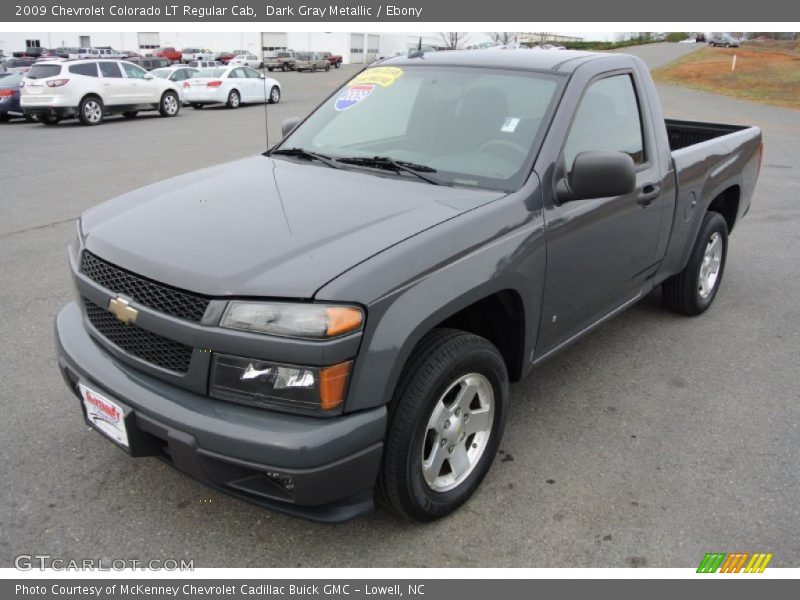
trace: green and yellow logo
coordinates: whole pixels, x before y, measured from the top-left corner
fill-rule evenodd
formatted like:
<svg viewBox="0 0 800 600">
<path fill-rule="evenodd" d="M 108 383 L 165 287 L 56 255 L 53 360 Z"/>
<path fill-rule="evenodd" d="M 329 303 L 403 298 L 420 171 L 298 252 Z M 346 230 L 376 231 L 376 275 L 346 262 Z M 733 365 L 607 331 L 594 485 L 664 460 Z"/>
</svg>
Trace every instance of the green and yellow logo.
<svg viewBox="0 0 800 600">
<path fill-rule="evenodd" d="M 763 573 L 773 557 L 773 553 L 706 553 L 697 569 L 696 573 L 737 573 L 741 572 L 748 573 Z"/>
</svg>

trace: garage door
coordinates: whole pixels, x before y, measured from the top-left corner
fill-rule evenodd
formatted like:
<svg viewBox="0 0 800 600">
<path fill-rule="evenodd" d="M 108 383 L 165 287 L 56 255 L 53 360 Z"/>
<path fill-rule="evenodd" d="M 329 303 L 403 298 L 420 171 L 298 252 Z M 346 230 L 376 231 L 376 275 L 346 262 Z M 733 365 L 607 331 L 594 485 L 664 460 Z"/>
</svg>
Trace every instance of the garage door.
<svg viewBox="0 0 800 600">
<path fill-rule="evenodd" d="M 371 63 L 376 59 L 379 52 L 380 36 L 371 34 L 367 36 L 366 63 Z"/>
<path fill-rule="evenodd" d="M 153 54 L 156 50 L 160 48 L 160 34 L 157 32 L 138 32 L 138 39 L 139 53 L 143 55 Z"/>
<path fill-rule="evenodd" d="M 261 34 L 262 46 L 262 51 L 268 51 L 286 49 L 287 47 L 287 34 L 284 32 L 265 32 Z"/>
<path fill-rule="evenodd" d="M 354 33 L 350 35 L 350 64 L 364 64 L 364 33 Z"/>
</svg>

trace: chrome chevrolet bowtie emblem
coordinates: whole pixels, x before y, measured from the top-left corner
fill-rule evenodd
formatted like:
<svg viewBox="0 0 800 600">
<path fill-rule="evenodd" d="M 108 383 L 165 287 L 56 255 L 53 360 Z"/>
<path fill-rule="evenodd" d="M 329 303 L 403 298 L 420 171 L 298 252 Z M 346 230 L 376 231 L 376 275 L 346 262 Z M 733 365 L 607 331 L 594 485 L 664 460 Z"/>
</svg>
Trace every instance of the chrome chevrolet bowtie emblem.
<svg viewBox="0 0 800 600">
<path fill-rule="evenodd" d="M 135 322 L 138 315 L 138 311 L 130 306 L 128 301 L 121 297 L 116 297 L 118 298 L 111 299 L 109 303 L 108 310 L 118 318 L 122 322 L 126 324 Z"/>
</svg>

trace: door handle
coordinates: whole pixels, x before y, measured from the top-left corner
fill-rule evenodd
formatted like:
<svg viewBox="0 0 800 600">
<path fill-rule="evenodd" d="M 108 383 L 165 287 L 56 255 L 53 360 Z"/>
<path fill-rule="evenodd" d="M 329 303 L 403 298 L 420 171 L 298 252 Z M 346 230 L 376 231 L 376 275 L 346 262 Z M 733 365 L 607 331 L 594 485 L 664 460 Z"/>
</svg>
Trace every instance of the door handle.
<svg viewBox="0 0 800 600">
<path fill-rule="evenodd" d="M 648 206 L 659 197 L 661 190 L 660 186 L 655 184 L 645 184 L 637 195 L 637 203 L 644 207 Z"/>
</svg>

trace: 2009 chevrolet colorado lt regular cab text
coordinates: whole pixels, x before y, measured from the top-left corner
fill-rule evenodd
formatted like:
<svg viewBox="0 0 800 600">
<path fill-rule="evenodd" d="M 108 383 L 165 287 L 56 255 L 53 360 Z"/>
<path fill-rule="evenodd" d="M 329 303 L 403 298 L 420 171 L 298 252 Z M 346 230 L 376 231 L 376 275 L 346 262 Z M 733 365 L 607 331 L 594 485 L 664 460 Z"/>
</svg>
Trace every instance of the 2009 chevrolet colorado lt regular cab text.
<svg viewBox="0 0 800 600">
<path fill-rule="evenodd" d="M 266 507 L 319 520 L 340 521 L 370 510 L 374 496 L 397 514 L 424 522 L 450 513 L 472 494 L 490 467 L 504 430 L 509 384 L 586 332 L 630 306 L 660 284 L 667 307 L 694 316 L 711 305 L 723 277 L 729 234 L 749 208 L 760 165 L 762 133 L 756 128 L 664 120 L 651 77 L 642 61 L 626 55 L 511 50 L 440 53 L 391 59 L 359 73 L 304 119 L 284 122 L 284 140 L 264 154 L 157 183 L 102 204 L 82 215 L 69 257 L 79 299 L 60 311 L 56 323 L 59 364 L 68 384 L 80 399 L 85 420 L 134 456 L 157 456 L 217 489 Z"/>
</svg>

